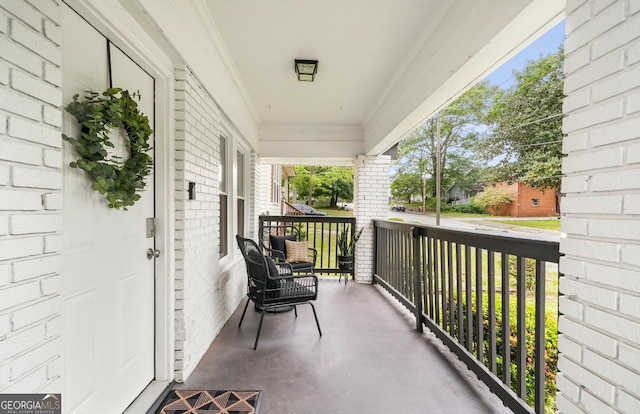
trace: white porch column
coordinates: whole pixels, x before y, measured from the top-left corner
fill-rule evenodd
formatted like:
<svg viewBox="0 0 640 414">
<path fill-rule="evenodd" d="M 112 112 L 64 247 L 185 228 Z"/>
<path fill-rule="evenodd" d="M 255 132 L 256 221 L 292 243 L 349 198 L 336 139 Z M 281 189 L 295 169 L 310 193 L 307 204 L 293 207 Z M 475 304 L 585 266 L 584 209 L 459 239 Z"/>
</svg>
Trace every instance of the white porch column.
<svg viewBox="0 0 640 414">
<path fill-rule="evenodd" d="M 364 230 L 357 245 L 355 257 L 355 277 L 357 282 L 366 283 L 371 283 L 373 278 L 373 219 L 380 218 L 387 218 L 388 212 L 389 182 L 389 170 L 391 162 L 391 156 L 358 156 L 354 165 L 354 215 L 356 219 L 356 232 L 364 225 Z"/>
<path fill-rule="evenodd" d="M 567 135 L 562 147 L 567 156 L 563 162 L 562 192 L 566 194 L 562 201 L 562 230 L 566 235 L 561 241 L 560 284 L 559 361 L 557 408 L 560 413 L 638 412 L 640 405 L 640 214 L 640 33 L 640 2 L 636 0 L 605 1 L 569 0 L 567 4 L 565 80 L 564 131 Z"/>
</svg>

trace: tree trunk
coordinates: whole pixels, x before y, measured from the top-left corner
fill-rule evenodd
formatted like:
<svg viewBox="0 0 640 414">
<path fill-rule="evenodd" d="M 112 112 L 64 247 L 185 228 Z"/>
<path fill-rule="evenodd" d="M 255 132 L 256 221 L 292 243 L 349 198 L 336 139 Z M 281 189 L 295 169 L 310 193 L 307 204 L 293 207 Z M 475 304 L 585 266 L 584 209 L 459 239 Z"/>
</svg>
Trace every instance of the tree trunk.
<svg viewBox="0 0 640 414">
<path fill-rule="evenodd" d="M 307 205 L 311 206 L 312 204 L 312 203 L 313 185 L 311 180 L 309 180 L 309 189 L 308 196 Z"/>
<path fill-rule="evenodd" d="M 436 179 L 437 170 L 437 166 L 436 168 L 437 162 L 437 155 L 433 154 L 431 158 L 432 158 L 433 172 L 434 172 L 433 177 L 433 184 L 431 187 L 431 195 L 432 197 L 436 197 L 436 191 L 437 193 L 436 185 L 437 177 Z"/>
<path fill-rule="evenodd" d="M 423 176 L 421 184 L 421 189 L 422 209 L 423 214 L 426 210 L 426 178 Z"/>
<path fill-rule="evenodd" d="M 330 201 L 330 207 L 332 208 L 336 208 L 337 206 L 337 201 L 338 197 L 336 195 L 332 195 Z"/>
</svg>

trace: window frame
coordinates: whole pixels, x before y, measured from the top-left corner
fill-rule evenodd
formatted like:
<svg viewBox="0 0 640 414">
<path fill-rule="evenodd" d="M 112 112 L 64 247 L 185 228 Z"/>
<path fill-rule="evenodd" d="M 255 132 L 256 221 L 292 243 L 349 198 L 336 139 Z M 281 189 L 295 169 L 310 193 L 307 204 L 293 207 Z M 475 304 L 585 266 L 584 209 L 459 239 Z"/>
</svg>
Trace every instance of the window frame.
<svg viewBox="0 0 640 414">
<path fill-rule="evenodd" d="M 222 270 L 241 256 L 235 241 L 235 236 L 238 232 L 239 226 L 239 215 L 242 213 L 245 238 L 251 232 L 249 215 L 252 191 L 250 184 L 251 151 L 249 146 L 238 138 L 227 131 L 220 134 L 220 139 L 225 139 L 226 143 L 225 153 L 220 155 L 220 159 L 224 158 L 225 172 L 220 165 L 220 200 L 226 196 L 226 220 L 223 224 L 222 200 L 220 207 L 220 235 L 219 258 Z M 242 173 L 239 176 L 237 154 L 242 153 L 243 160 Z M 222 253 L 222 237 L 223 231 L 227 239 L 226 252 Z M 243 205 L 239 208 L 238 195 L 239 188 L 243 193 Z M 222 182 L 225 178 L 226 192 L 222 190 Z M 241 186 L 238 186 L 238 179 L 242 179 Z"/>
<path fill-rule="evenodd" d="M 275 205 L 280 205 L 281 201 L 281 172 L 282 166 L 274 164 L 271 167 L 271 203 Z"/>
<path fill-rule="evenodd" d="M 220 134 L 219 139 L 220 162 L 219 167 L 219 247 L 218 252 L 220 260 L 229 256 L 229 242 L 230 238 L 229 225 L 229 191 L 230 187 L 229 182 L 231 174 L 229 174 L 229 138 L 223 134 Z M 223 183 L 225 188 L 223 190 Z"/>
<path fill-rule="evenodd" d="M 235 222 L 236 226 L 234 234 L 240 234 L 244 237 L 247 237 L 247 224 L 249 220 L 248 214 L 247 195 L 248 157 L 247 158 L 248 152 L 239 145 L 236 145 L 235 150 L 234 182 L 235 206 L 236 218 Z M 239 166 L 239 156 L 242 156 L 242 166 Z M 242 201 L 242 208 L 240 208 L 240 201 Z M 239 220 L 242 215 L 242 224 Z M 241 234 L 240 230 L 241 225 L 243 230 Z M 238 184 L 242 181 L 240 185 Z"/>
</svg>

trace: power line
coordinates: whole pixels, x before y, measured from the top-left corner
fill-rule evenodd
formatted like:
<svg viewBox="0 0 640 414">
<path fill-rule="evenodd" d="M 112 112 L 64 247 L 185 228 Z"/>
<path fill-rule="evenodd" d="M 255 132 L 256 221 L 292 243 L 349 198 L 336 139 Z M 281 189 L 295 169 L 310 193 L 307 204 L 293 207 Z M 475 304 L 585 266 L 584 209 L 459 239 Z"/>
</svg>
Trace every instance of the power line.
<svg viewBox="0 0 640 414">
<path fill-rule="evenodd" d="M 553 144 L 560 143 L 564 140 L 560 139 L 558 140 L 546 142 L 536 143 L 528 144 L 516 145 L 512 147 L 514 148 L 520 148 L 536 146 L 541 146 Z"/>
<path fill-rule="evenodd" d="M 527 122 L 520 124 L 501 130 L 497 131 L 493 131 L 493 135 L 502 133 L 510 131 L 521 127 L 541 122 L 547 120 L 559 117 L 564 115 L 563 113 L 559 113 L 559 114 L 552 115 Z"/>
</svg>

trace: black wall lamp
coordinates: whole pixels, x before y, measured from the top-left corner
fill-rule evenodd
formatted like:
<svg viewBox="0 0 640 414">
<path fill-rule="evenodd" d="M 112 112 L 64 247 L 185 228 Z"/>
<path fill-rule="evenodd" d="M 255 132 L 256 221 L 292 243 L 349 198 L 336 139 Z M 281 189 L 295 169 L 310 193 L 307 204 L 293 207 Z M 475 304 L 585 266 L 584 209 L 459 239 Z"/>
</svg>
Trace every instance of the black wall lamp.
<svg viewBox="0 0 640 414">
<path fill-rule="evenodd" d="M 299 81 L 313 82 L 317 72 L 318 64 L 318 60 L 307 60 L 295 59 L 295 71 L 297 75 Z"/>
</svg>

